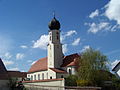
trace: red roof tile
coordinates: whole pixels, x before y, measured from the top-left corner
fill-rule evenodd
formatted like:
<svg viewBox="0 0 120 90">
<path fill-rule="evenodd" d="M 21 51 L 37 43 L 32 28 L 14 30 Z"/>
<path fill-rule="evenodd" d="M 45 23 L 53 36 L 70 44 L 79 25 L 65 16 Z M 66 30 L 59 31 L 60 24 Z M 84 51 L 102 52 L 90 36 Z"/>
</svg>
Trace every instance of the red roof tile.
<svg viewBox="0 0 120 90">
<path fill-rule="evenodd" d="M 45 70 L 47 70 L 47 60 L 48 62 L 47 57 L 40 59 L 33 64 L 28 72 L 28 73 L 40 71 Z"/>
<path fill-rule="evenodd" d="M 66 71 L 59 69 L 53 68 L 49 68 L 55 72 L 60 73 L 68 73 Z"/>
<path fill-rule="evenodd" d="M 9 78 L 8 74 L 0 74 L 0 80 L 8 80 Z"/>
<path fill-rule="evenodd" d="M 28 72 L 29 73 L 40 71 L 49 69 L 48 68 L 47 65 L 47 60 L 48 62 L 47 57 L 44 58 L 40 59 L 37 61 L 35 61 L 37 62 L 33 64 Z M 77 59 L 80 57 L 77 53 L 76 54 L 72 54 L 64 57 L 63 62 L 64 63 L 60 66 L 63 67 L 72 66 L 76 66 L 78 63 Z M 54 71 L 58 72 L 62 72 L 61 71 L 54 69 Z"/>
<path fill-rule="evenodd" d="M 24 78 L 27 77 L 27 73 L 26 72 L 14 71 L 8 71 L 9 76 L 12 77 L 20 77 Z"/>
<path fill-rule="evenodd" d="M 72 66 L 76 66 L 78 63 L 78 58 L 80 58 L 80 56 L 76 53 L 77 54 L 72 54 L 64 57 L 63 61 L 63 65 L 62 63 L 61 67 Z"/>
</svg>

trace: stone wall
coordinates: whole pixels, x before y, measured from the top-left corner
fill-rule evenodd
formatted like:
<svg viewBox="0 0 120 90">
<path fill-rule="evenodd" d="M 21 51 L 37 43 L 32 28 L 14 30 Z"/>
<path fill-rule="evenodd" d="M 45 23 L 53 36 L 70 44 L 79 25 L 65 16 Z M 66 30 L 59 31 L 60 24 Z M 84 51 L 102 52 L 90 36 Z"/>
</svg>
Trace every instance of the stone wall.
<svg viewBox="0 0 120 90">
<path fill-rule="evenodd" d="M 72 86 L 73 87 L 68 86 L 64 86 L 65 84 L 64 83 L 64 79 L 62 78 L 58 79 L 53 79 L 43 80 L 29 81 L 24 81 L 23 83 L 26 89 L 27 88 L 29 90 L 101 90 L 101 87 L 78 87 L 74 86 L 76 87 Z"/>
<path fill-rule="evenodd" d="M 24 86 L 28 89 L 30 90 L 30 89 L 34 90 L 39 89 L 48 89 L 49 90 L 49 89 L 53 90 L 57 90 L 57 88 L 61 90 L 64 90 L 63 86 L 64 88 L 64 78 L 59 78 L 61 79 L 54 79 L 40 80 L 26 81 L 23 82 Z"/>
</svg>

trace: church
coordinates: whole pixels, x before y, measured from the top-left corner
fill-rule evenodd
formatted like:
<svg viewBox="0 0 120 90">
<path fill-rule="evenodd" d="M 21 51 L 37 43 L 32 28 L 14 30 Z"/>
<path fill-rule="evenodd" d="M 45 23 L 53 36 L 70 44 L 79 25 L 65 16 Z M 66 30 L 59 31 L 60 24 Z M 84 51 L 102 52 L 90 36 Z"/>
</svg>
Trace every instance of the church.
<svg viewBox="0 0 120 90">
<path fill-rule="evenodd" d="M 78 60 L 80 57 L 77 53 L 66 56 L 65 57 L 62 51 L 62 45 L 60 41 L 60 23 L 55 17 L 54 15 L 54 17 L 50 22 L 48 26 L 49 28 L 49 41 L 47 47 L 47 57 L 42 58 L 35 62 L 30 68 L 27 74 L 27 78 L 31 79 L 30 80 L 30 81 L 43 80 L 56 79 L 60 78 L 64 78 L 68 76 L 69 75 L 74 75 L 76 71 L 76 69 L 78 65 Z"/>
</svg>

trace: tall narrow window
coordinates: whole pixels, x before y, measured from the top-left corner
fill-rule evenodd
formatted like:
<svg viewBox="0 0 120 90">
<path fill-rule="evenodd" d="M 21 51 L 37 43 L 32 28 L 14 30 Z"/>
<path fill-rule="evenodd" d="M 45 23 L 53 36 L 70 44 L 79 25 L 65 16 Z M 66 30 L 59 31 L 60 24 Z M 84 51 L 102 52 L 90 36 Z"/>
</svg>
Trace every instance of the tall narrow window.
<svg viewBox="0 0 120 90">
<path fill-rule="evenodd" d="M 44 73 L 42 73 L 42 78 L 44 81 Z"/>
<path fill-rule="evenodd" d="M 69 73 L 71 76 L 71 69 L 69 69 Z"/>
<path fill-rule="evenodd" d="M 51 35 L 50 37 L 50 42 L 51 40 Z"/>
<path fill-rule="evenodd" d="M 52 76 L 49 78 L 52 79 Z"/>
<path fill-rule="evenodd" d="M 31 80 L 33 80 L 33 76 L 31 74 Z"/>
<path fill-rule="evenodd" d="M 57 36 L 57 41 L 59 38 L 57 34 Z"/>
<path fill-rule="evenodd" d="M 61 77 L 62 78 L 64 78 L 62 74 Z"/>
<path fill-rule="evenodd" d="M 36 80 L 36 75 L 34 75 L 34 80 Z"/>
<path fill-rule="evenodd" d="M 48 73 L 46 73 L 47 78 L 48 80 Z"/>
<path fill-rule="evenodd" d="M 57 31 L 56 35 L 57 33 L 57 41 L 59 38 L 59 33 Z"/>
<path fill-rule="evenodd" d="M 51 49 L 51 44 L 50 46 L 50 51 Z"/>
<path fill-rule="evenodd" d="M 38 74 L 38 80 L 40 80 L 40 74 Z"/>
</svg>

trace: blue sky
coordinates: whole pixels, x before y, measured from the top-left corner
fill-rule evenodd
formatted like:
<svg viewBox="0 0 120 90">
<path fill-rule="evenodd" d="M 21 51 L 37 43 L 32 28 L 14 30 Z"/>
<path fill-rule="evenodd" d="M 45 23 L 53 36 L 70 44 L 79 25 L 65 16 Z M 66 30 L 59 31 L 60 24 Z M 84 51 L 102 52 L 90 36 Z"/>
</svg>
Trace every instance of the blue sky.
<svg viewBox="0 0 120 90">
<path fill-rule="evenodd" d="M 48 25 L 49 21 L 53 18 L 53 11 L 55 11 L 56 17 L 60 22 L 61 24 L 61 41 L 63 45 L 63 50 L 65 55 L 68 55 L 74 53 L 79 53 L 83 51 L 87 48 L 91 47 L 95 49 L 99 50 L 104 54 L 108 56 L 110 64 L 109 63 L 110 67 L 113 67 L 119 60 L 120 62 L 120 39 L 119 41 L 120 35 L 120 0 L 91 0 L 93 1 L 87 0 L 33 0 L 0 0 L 0 43 L 1 41 L 0 50 L 0 56 L 3 60 L 8 70 L 13 70 L 28 71 L 31 65 L 37 60 L 48 55 L 47 54 L 46 46 L 48 42 L 47 37 L 48 39 L 48 29 L 49 31 Z"/>
</svg>

